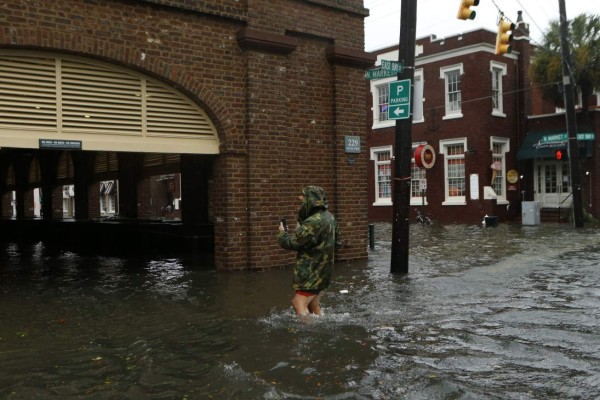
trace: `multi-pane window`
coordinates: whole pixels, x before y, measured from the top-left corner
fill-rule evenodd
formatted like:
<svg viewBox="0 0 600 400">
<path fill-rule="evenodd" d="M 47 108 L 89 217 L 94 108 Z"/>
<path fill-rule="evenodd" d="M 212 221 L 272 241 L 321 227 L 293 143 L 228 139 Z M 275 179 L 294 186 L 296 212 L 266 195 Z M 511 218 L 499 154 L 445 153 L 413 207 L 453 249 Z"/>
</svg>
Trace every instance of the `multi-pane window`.
<svg viewBox="0 0 600 400">
<path fill-rule="evenodd" d="M 461 64 L 454 66 L 441 68 L 440 73 L 440 78 L 444 79 L 445 87 L 445 118 L 454 118 L 462 116 L 461 109 L 462 96 L 461 91 L 461 77 L 463 72 Z"/>
<path fill-rule="evenodd" d="M 389 84 L 377 86 L 378 98 L 378 121 L 380 122 L 389 120 L 388 119 L 389 95 Z"/>
<path fill-rule="evenodd" d="M 502 166 L 503 166 L 504 156 L 502 148 L 502 145 L 498 143 L 494 143 L 493 146 L 492 164 L 492 168 L 493 172 L 491 185 L 494 191 L 498 195 L 503 195 L 504 191 L 504 172 Z"/>
<path fill-rule="evenodd" d="M 391 198 L 391 159 L 389 153 L 378 153 L 377 162 L 377 179 L 378 195 L 378 199 L 387 199 Z"/>
<path fill-rule="evenodd" d="M 492 104 L 493 110 L 502 110 L 501 97 L 501 72 L 497 69 L 493 69 L 492 74 Z"/>
<path fill-rule="evenodd" d="M 391 182 L 391 172 L 392 164 L 391 162 L 392 150 L 391 146 L 383 148 L 375 148 L 371 150 L 371 158 L 374 162 L 375 178 L 375 204 L 391 204 L 392 189 Z"/>
<path fill-rule="evenodd" d="M 459 203 L 464 204 L 466 193 L 465 158 L 464 154 L 466 143 L 464 139 L 449 141 L 440 141 L 440 148 L 444 154 L 445 180 L 445 191 L 446 203 Z"/>
<path fill-rule="evenodd" d="M 461 111 L 461 77 L 459 71 L 455 70 L 447 73 L 447 109 L 448 113 L 453 113 Z"/>
<path fill-rule="evenodd" d="M 503 109 L 503 93 L 502 78 L 506 73 L 506 65 L 495 62 L 492 62 L 490 69 L 491 73 L 492 83 L 492 111 L 493 115 L 501 116 L 505 116 Z"/>
<path fill-rule="evenodd" d="M 102 216 L 113 215 L 117 213 L 118 181 L 100 181 L 100 194 L 99 198 L 100 202 L 100 213 Z"/>
<path fill-rule="evenodd" d="M 492 161 L 491 167 L 492 171 L 492 179 L 490 185 L 498 197 L 498 200 L 502 200 L 506 199 L 506 178 L 505 167 L 506 163 L 505 156 L 509 149 L 509 139 L 497 137 L 491 137 Z"/>
<path fill-rule="evenodd" d="M 411 204 L 421 204 L 426 201 L 425 193 L 422 189 L 421 185 L 421 181 L 426 181 L 426 170 L 423 168 L 419 168 L 413 158 L 411 165 Z"/>
</svg>

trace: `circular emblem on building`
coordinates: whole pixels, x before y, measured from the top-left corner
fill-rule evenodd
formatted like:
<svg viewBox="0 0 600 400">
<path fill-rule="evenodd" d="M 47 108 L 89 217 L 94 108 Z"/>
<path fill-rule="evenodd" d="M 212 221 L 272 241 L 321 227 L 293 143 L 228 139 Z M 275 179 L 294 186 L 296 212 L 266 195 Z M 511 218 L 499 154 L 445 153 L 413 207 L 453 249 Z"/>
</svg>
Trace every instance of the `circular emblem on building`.
<svg viewBox="0 0 600 400">
<path fill-rule="evenodd" d="M 434 148 L 430 145 L 419 145 L 415 150 L 414 158 L 416 165 L 420 168 L 424 168 L 428 169 L 432 168 L 435 163 L 436 158 Z"/>
<path fill-rule="evenodd" d="M 509 170 L 506 175 L 507 181 L 512 184 L 516 183 L 518 180 L 518 172 L 515 170 Z"/>
</svg>

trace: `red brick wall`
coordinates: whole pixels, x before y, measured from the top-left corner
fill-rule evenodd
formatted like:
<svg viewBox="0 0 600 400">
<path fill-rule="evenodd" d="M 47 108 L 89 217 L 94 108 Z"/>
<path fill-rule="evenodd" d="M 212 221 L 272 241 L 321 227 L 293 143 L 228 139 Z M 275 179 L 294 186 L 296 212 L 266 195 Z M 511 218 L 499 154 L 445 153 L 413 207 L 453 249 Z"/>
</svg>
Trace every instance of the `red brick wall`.
<svg viewBox="0 0 600 400">
<path fill-rule="evenodd" d="M 88 186 L 88 214 L 89 218 L 100 218 L 101 213 L 100 206 L 100 182 L 96 182 Z"/>
<path fill-rule="evenodd" d="M 478 51 L 474 53 L 448 56 L 452 50 L 488 43 L 489 49 L 495 42 L 495 33 L 481 30 L 440 40 L 420 39 L 418 43 L 423 45 L 422 57 L 438 56 L 434 61 L 426 60 L 422 65 L 417 56 L 417 68 L 423 68 L 424 92 L 425 101 L 423 105 L 425 122 L 412 124 L 412 142 L 427 142 L 436 150 L 436 163 L 427 173 L 427 203 L 426 212 L 430 213 L 433 219 L 442 223 L 480 223 L 485 215 L 495 215 L 501 218 L 509 217 L 505 205 L 496 205 L 495 201 L 483 199 L 483 186 L 490 186 L 492 175 L 492 154 L 490 146 L 490 138 L 495 136 L 510 139 L 510 151 L 507 155 L 506 170 L 517 169 L 516 154 L 526 122 L 520 115 L 523 99 L 518 96 L 523 84 L 518 78 L 526 72 L 517 58 L 496 56 L 491 51 Z M 465 155 L 466 205 L 442 205 L 445 199 L 444 186 L 444 159 L 440 147 L 440 140 L 455 139 L 467 137 L 467 148 L 476 151 Z M 445 82 L 440 77 L 440 68 L 463 64 L 463 74 L 461 80 L 462 118 L 445 119 Z M 506 65 L 507 73 L 503 78 L 503 110 L 506 117 L 493 116 L 491 95 L 492 81 L 490 66 L 492 60 Z M 374 162 L 368 161 L 369 221 L 392 221 L 393 210 L 391 206 L 374 206 Z M 369 147 L 377 147 L 394 143 L 395 127 L 373 130 L 369 135 Z M 470 174 L 478 174 L 479 200 L 472 200 L 470 194 Z M 519 200 L 518 191 L 507 191 L 507 200 L 513 204 Z M 414 220 L 414 206 L 409 219 Z"/>
<path fill-rule="evenodd" d="M 258 269 L 282 266 L 293 261 L 293 255 L 278 248 L 275 242 L 278 217 L 285 215 L 292 220 L 297 210 L 296 196 L 302 186 L 312 184 L 322 185 L 328 193 L 332 210 L 342 223 L 342 232 L 349 245 L 340 252 L 340 258 L 366 258 L 366 149 L 349 166 L 344 150 L 344 134 L 365 137 L 365 93 L 361 55 L 364 46 L 363 21 L 367 13 L 361 0 L 338 1 L 332 0 L 278 0 L 193 2 L 188 0 L 108 1 L 59 0 L 50 2 L 15 0 L 3 12 L 3 23 L 0 27 L 0 47 L 29 48 L 70 53 L 100 59 L 138 70 L 168 83 L 199 103 L 207 112 L 217 128 L 221 147 L 215 166 L 211 197 L 214 208 L 216 262 L 219 269 Z M 292 51 L 240 47 L 237 34 L 244 29 L 251 29 L 297 43 Z M 359 54 L 357 63 L 328 59 L 326 50 L 332 46 L 347 48 Z M 90 200 L 90 216 L 97 215 L 95 194 Z M 149 213 L 143 204 L 139 211 L 140 218 Z"/>
</svg>

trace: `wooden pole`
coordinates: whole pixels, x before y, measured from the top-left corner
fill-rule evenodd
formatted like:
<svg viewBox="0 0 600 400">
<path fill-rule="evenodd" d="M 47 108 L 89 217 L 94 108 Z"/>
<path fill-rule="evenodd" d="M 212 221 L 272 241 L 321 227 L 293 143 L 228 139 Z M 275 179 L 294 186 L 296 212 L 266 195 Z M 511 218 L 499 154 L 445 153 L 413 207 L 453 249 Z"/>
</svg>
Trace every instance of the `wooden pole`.
<svg viewBox="0 0 600 400">
<path fill-rule="evenodd" d="M 391 262 L 391 273 L 407 273 L 409 264 L 408 260 L 409 240 L 409 223 L 411 176 L 412 144 L 412 108 L 409 118 L 396 121 L 394 152 L 393 211 L 392 247 Z M 401 0 L 401 7 L 399 50 L 398 61 L 404 65 L 402 72 L 398 75 L 398 79 L 409 79 L 412 87 L 414 75 L 417 9 L 417 0 Z"/>
<path fill-rule="evenodd" d="M 573 219 L 575 227 L 583 227 L 584 223 L 583 219 L 581 181 L 581 170 L 579 160 L 579 151 L 577 139 L 577 130 L 574 103 L 570 56 L 568 38 L 568 22 L 566 16 L 565 0 L 559 0 L 560 24 L 560 35 L 562 66 L 563 84 L 563 90 L 567 130 L 568 132 L 568 148 L 570 167 L 571 185 L 573 200 Z"/>
</svg>

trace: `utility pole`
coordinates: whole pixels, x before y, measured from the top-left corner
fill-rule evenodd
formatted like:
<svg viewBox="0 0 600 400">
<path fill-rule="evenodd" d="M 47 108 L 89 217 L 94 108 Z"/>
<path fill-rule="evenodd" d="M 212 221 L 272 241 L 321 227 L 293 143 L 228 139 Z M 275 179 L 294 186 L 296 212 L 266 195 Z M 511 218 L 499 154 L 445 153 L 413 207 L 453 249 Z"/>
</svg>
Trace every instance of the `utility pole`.
<svg viewBox="0 0 600 400">
<path fill-rule="evenodd" d="M 579 160 L 579 151 L 577 139 L 577 131 L 574 102 L 569 45 L 567 36 L 568 34 L 568 22 L 566 16 L 565 0 L 559 0 L 560 24 L 560 35 L 562 66 L 563 84 L 563 92 L 565 107 L 566 122 L 568 134 L 568 149 L 570 166 L 571 184 L 573 200 L 573 218 L 575 227 L 583 227 L 582 195 L 581 188 L 581 170 Z"/>
<path fill-rule="evenodd" d="M 393 206 L 393 219 L 391 265 L 391 273 L 407 273 L 408 269 L 410 193 L 411 185 L 412 135 L 412 111 L 408 118 L 396 120 L 394 155 Z M 415 59 L 416 25 L 417 15 L 417 0 L 401 0 L 401 11 L 398 61 L 404 65 L 403 71 L 397 75 L 399 80 L 406 79 L 410 80 L 410 85 L 413 85 Z"/>
</svg>

